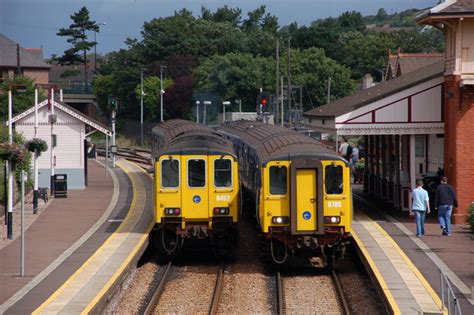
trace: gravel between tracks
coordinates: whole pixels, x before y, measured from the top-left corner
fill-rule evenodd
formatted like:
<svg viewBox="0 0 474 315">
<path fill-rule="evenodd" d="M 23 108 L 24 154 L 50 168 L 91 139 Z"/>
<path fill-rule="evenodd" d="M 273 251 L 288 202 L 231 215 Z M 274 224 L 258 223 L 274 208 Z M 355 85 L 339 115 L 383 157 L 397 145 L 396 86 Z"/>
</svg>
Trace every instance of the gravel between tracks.
<svg viewBox="0 0 474 315">
<path fill-rule="evenodd" d="M 330 275 L 310 275 L 308 276 L 282 276 L 284 306 L 285 314 L 340 314 L 341 310 L 338 299 L 335 287 Z"/>
</svg>

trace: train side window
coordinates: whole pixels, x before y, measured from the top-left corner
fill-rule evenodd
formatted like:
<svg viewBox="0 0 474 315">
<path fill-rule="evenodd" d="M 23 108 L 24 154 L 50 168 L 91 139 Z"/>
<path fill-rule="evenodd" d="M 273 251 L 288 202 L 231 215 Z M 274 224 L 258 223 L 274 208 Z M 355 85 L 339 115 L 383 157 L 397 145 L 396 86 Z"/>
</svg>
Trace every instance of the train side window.
<svg viewBox="0 0 474 315">
<path fill-rule="evenodd" d="M 232 177 L 231 160 L 227 159 L 216 159 L 214 162 L 214 183 L 216 187 L 231 187 L 232 185 Z"/>
<path fill-rule="evenodd" d="M 161 184 L 163 188 L 175 188 L 179 187 L 179 161 L 176 159 L 167 159 L 161 161 Z"/>
<path fill-rule="evenodd" d="M 271 166 L 269 171 L 270 175 L 270 194 L 286 194 L 287 192 L 287 167 L 285 166 Z"/>
<path fill-rule="evenodd" d="M 188 161 L 188 183 L 189 187 L 205 187 L 206 183 L 206 178 L 205 161 L 201 159 L 193 159 Z"/>
<path fill-rule="evenodd" d="M 338 165 L 329 165 L 325 167 L 325 189 L 327 194 L 342 194 L 343 192 L 343 170 L 342 166 Z"/>
</svg>

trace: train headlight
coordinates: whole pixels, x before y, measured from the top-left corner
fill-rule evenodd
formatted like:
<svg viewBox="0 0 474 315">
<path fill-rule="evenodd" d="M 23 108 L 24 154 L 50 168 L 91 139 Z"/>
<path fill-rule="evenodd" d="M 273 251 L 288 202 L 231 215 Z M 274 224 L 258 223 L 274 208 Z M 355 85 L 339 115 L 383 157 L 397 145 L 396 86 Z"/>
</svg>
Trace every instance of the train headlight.
<svg viewBox="0 0 474 315">
<path fill-rule="evenodd" d="M 165 208 L 164 213 L 165 211 L 165 215 L 179 215 L 181 211 L 180 212 L 180 208 Z"/>
<path fill-rule="evenodd" d="M 275 216 L 277 217 L 272 217 L 272 223 L 275 224 L 285 224 L 289 223 L 289 217 L 287 216 Z"/>
<path fill-rule="evenodd" d="M 214 216 L 215 215 L 227 215 L 231 212 L 230 211 L 228 207 L 217 207 L 213 209 Z"/>
<path fill-rule="evenodd" d="M 339 224 L 341 221 L 341 217 L 339 216 L 325 216 L 324 219 L 324 223 L 327 224 Z"/>
</svg>

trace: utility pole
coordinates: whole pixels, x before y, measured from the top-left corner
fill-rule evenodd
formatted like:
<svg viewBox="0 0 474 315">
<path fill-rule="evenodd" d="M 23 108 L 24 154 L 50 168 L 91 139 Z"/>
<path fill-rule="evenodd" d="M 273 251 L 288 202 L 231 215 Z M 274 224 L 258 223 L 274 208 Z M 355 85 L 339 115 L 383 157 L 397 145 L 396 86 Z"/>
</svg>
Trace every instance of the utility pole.
<svg viewBox="0 0 474 315">
<path fill-rule="evenodd" d="M 116 156 L 116 135 L 115 131 L 116 115 L 116 109 L 112 109 L 112 116 L 111 120 L 112 124 L 112 145 L 113 149 L 112 156 L 112 168 L 115 168 Z M 143 145 L 143 133 L 142 134 L 142 147 Z M 141 130 L 143 131 L 143 129 Z"/>
<path fill-rule="evenodd" d="M 279 101 L 278 103 L 279 97 L 279 51 L 279 40 L 277 37 L 276 46 L 276 79 L 275 100 L 274 105 L 275 103 L 276 116 L 275 123 L 278 123 L 279 118 L 280 120 L 279 109 Z"/>
<path fill-rule="evenodd" d="M 328 84 L 327 99 L 327 104 L 331 103 L 330 102 L 331 90 L 331 80 L 332 80 L 330 76 L 328 78 Z"/>
<path fill-rule="evenodd" d="M 8 209 L 7 211 L 8 217 L 7 236 L 9 240 L 13 239 L 13 170 L 11 161 L 6 160 L 6 166 L 8 173 L 8 198 L 7 196 L 8 204 Z M 12 91 L 9 87 L 8 94 L 8 134 L 9 144 L 11 145 L 13 142 L 12 118 Z"/>
<path fill-rule="evenodd" d="M 280 90 L 281 96 L 281 125 L 283 128 L 284 124 L 284 100 L 283 96 L 284 80 L 283 76 L 280 77 L 281 83 L 280 81 L 280 86 L 281 92 Z"/>
<path fill-rule="evenodd" d="M 39 150 L 35 149 L 34 154 L 34 181 L 33 202 L 33 213 L 37 215 L 38 207 L 38 151 Z M 34 136 L 35 140 L 38 136 L 38 90 L 39 89 L 35 88 L 35 107 Z"/>
<path fill-rule="evenodd" d="M 162 122 L 164 121 L 163 116 L 163 108 L 164 110 L 163 101 L 163 95 L 165 92 L 163 89 L 163 77 L 162 72 L 163 74 L 163 68 L 167 68 L 167 66 L 164 66 L 160 65 L 160 97 L 161 109 L 160 113 L 161 117 L 160 121 Z"/>
<path fill-rule="evenodd" d="M 140 125 L 141 134 L 140 139 L 141 146 L 143 147 L 143 99 L 144 95 L 143 86 L 143 68 L 141 68 L 141 85 L 140 102 L 141 106 Z"/>
<path fill-rule="evenodd" d="M 290 67 L 291 63 L 291 59 L 290 55 L 291 51 L 290 52 L 291 47 L 290 44 L 291 46 L 290 38 L 288 38 L 288 74 L 287 72 L 288 78 L 288 110 L 290 127 L 291 129 L 291 123 L 292 119 L 291 114 L 291 95 L 292 91 L 291 82 L 291 71 Z"/>
<path fill-rule="evenodd" d="M 51 108 L 51 113 L 49 117 L 50 122 L 51 126 L 51 148 L 50 153 L 51 151 L 50 160 L 50 166 L 51 174 L 50 181 L 51 188 L 50 190 L 52 195 L 54 191 L 54 185 L 55 165 L 55 161 L 54 150 L 56 142 L 56 137 L 54 133 L 54 122 L 56 121 L 56 117 L 54 113 L 54 88 L 51 88 L 50 92 Z"/>
</svg>

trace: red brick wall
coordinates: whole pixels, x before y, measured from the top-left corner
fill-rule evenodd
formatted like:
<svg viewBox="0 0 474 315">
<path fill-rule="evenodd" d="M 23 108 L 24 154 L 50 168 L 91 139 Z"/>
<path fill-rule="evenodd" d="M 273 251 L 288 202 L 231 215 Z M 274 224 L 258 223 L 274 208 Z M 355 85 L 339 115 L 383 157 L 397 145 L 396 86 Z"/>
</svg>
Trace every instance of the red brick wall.
<svg viewBox="0 0 474 315">
<path fill-rule="evenodd" d="M 448 178 L 449 183 L 454 186 L 457 194 L 459 206 L 454 212 L 453 217 L 454 223 L 460 224 L 464 224 L 467 213 L 467 209 L 474 200 L 474 86 L 468 86 L 460 87 L 460 76 L 449 75 L 445 77 L 444 90 L 445 94 L 444 99 L 445 138 L 445 173 Z"/>
</svg>

